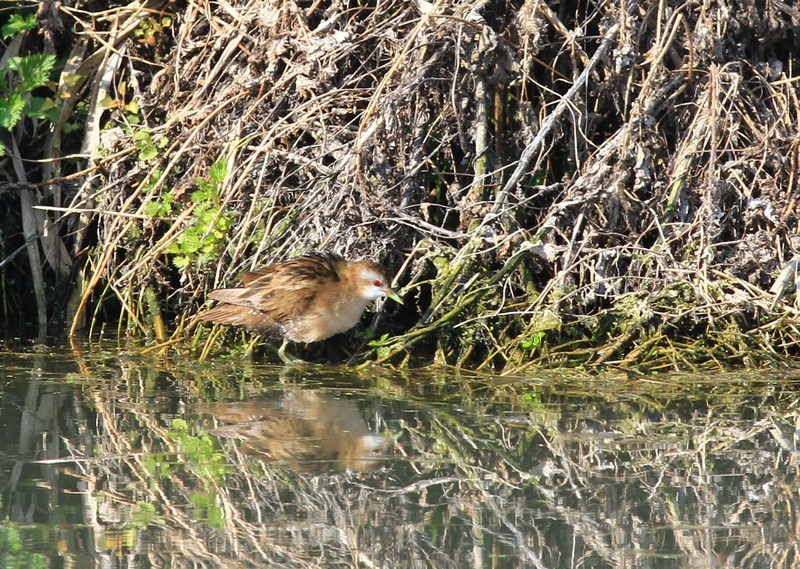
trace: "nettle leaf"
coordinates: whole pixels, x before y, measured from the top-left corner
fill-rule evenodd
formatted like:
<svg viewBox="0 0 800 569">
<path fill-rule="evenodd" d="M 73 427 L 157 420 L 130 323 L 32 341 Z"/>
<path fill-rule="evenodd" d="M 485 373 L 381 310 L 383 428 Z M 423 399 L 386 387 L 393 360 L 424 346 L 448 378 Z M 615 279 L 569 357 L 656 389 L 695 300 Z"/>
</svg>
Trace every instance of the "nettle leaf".
<svg viewBox="0 0 800 569">
<path fill-rule="evenodd" d="M 210 182 L 200 179 L 196 179 L 195 181 L 199 189 L 199 190 L 193 193 L 193 200 L 197 203 L 197 202 L 204 201 L 209 196 L 215 194 L 215 188 Z M 194 197 L 197 194 L 197 198 Z"/>
<path fill-rule="evenodd" d="M 190 254 L 195 253 L 201 248 L 201 241 L 195 230 L 186 230 L 178 239 L 181 251 L 185 254 Z"/>
<path fill-rule="evenodd" d="M 224 180 L 227 173 L 227 164 L 225 160 L 220 160 L 213 164 L 210 170 L 210 177 L 217 187 L 221 185 Z"/>
<path fill-rule="evenodd" d="M 148 202 L 144 207 L 144 214 L 152 217 L 156 217 L 169 216 L 172 212 L 172 200 L 163 199 L 165 200 L 157 200 Z"/>
<path fill-rule="evenodd" d="M 155 217 L 159 216 L 161 209 L 161 205 L 157 202 L 152 201 L 144 205 L 143 211 L 144 214 L 150 217 Z"/>
<path fill-rule="evenodd" d="M 36 28 L 36 19 L 35 14 L 32 13 L 27 15 L 16 14 L 12 14 L 9 18 L 8 22 L 1 27 L 0 34 L 5 39 L 12 38 L 21 32 L 31 30 Z"/>
<path fill-rule="evenodd" d="M 56 63 L 56 59 L 54 55 L 50 54 L 32 54 L 24 57 L 15 57 L 9 58 L 7 65 L 9 70 L 17 71 L 20 77 L 24 91 L 29 92 L 38 87 L 45 85 L 49 80 L 49 75 Z"/>
<path fill-rule="evenodd" d="M 229 214 L 225 214 L 218 217 L 216 224 L 216 229 L 220 232 L 224 233 L 231 227 L 232 223 L 232 216 Z"/>
<path fill-rule="evenodd" d="M 25 107 L 25 103 L 24 98 L 18 95 L 9 95 L 0 98 L 0 127 L 9 130 L 13 128 L 21 118 Z"/>
<path fill-rule="evenodd" d="M 215 220 L 216 215 L 218 210 L 209 208 L 198 211 L 197 215 L 198 223 L 201 227 L 207 228 L 212 225 Z"/>
<path fill-rule="evenodd" d="M 196 204 L 201 205 L 205 203 L 209 196 L 208 188 L 201 187 L 199 190 L 192 192 L 191 197 L 192 202 Z"/>
</svg>

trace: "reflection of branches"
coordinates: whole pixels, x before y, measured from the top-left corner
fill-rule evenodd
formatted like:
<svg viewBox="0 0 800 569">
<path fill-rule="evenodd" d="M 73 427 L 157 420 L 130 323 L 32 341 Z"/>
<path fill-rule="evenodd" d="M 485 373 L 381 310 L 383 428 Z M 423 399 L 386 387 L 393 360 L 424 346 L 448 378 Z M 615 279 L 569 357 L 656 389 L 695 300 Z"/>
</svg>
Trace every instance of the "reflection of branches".
<svg viewBox="0 0 800 569">
<path fill-rule="evenodd" d="M 81 531 L 89 531 L 101 556 L 106 537 L 159 565 L 166 554 L 210 567 L 422 566 L 438 568 L 490 566 L 496 562 L 511 567 L 624 566 L 639 553 L 681 555 L 688 566 L 780 567 L 798 560 L 796 529 L 783 520 L 795 520 L 796 396 L 791 387 L 782 390 L 776 376 L 761 385 L 752 378 L 714 376 L 706 385 L 698 377 L 691 395 L 687 378 L 674 390 L 666 380 L 630 382 L 625 378 L 558 383 L 505 382 L 501 387 L 474 377 L 442 382 L 369 372 L 383 386 L 381 400 L 363 394 L 364 377 L 344 390 L 342 376 L 324 376 L 328 389 L 309 389 L 261 369 L 247 388 L 215 379 L 214 392 L 220 400 L 248 393 L 248 404 L 199 403 L 206 379 L 197 375 L 180 382 L 170 374 L 170 392 L 153 390 L 153 372 L 137 361 L 98 388 L 61 387 L 57 401 L 47 389 L 28 391 L 24 418 L 40 417 L 38 436 L 26 430 L 31 454 L 51 430 L 64 445 L 50 445 L 43 461 L 49 488 L 82 495 Z M 328 470 L 308 468 L 270 443 L 265 453 L 244 452 L 254 441 L 230 440 L 230 424 L 221 431 L 226 441 L 208 435 L 223 422 L 223 410 L 258 411 L 257 394 L 272 425 L 260 434 L 275 436 L 279 425 L 317 436 L 324 430 L 354 431 L 332 438 L 343 443 L 364 434 L 368 422 L 390 436 L 396 452 L 375 471 L 359 472 L 334 470 L 342 462 L 328 459 Z M 26 484 L 17 484 L 14 511 L 24 511 Z M 301 420 L 282 415 L 293 405 L 308 410 Z M 50 490 L 48 508 L 59 508 L 59 492 Z M 213 413 L 216 423 L 203 414 L 176 413 L 183 408 Z M 178 404 L 171 395 L 176 382 L 183 396 Z M 301 457 L 309 457 L 311 438 L 303 443 Z M 327 427 L 321 430 L 307 423 L 316 417 Z"/>
<path fill-rule="evenodd" d="M 552 456 L 547 475 L 551 482 L 542 488 L 549 510 L 568 523 L 593 552 L 616 566 L 629 550 L 650 551 L 665 544 L 654 539 L 654 528 L 687 558 L 689 566 L 705 567 L 720 565 L 712 559 L 739 558 L 738 567 L 745 559 L 758 566 L 758 553 L 774 547 L 774 535 L 764 535 L 762 526 L 757 531 L 751 520 L 767 521 L 774 516 L 775 501 L 781 496 L 771 495 L 775 478 L 775 449 L 769 447 L 769 431 L 776 418 L 771 414 L 742 430 L 741 414 L 710 407 L 704 419 L 687 408 L 688 421 L 678 412 L 665 413 L 616 427 L 583 420 L 564 428 L 550 429 L 545 439 Z M 766 449 L 743 455 L 740 444 L 752 445 L 761 438 Z M 739 480 L 742 488 L 733 496 L 726 496 L 723 488 L 733 480 Z M 629 420 L 637 415 L 624 408 L 617 411 Z M 796 546 L 791 546 L 790 558 L 797 558 Z M 783 418 L 794 424 L 794 414 Z M 745 507 L 749 512 L 747 516 L 740 515 Z M 758 494 L 758 504 L 750 501 Z"/>
</svg>

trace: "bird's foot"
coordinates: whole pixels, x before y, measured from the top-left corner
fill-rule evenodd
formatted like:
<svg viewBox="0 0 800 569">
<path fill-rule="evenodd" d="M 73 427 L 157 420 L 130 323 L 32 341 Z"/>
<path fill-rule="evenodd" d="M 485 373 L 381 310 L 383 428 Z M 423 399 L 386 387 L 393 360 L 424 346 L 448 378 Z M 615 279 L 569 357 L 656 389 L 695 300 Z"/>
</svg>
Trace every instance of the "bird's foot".
<svg viewBox="0 0 800 569">
<path fill-rule="evenodd" d="M 307 362 L 295 356 L 286 353 L 286 349 L 288 345 L 288 341 L 284 341 L 278 350 L 278 355 L 283 362 L 287 365 L 299 365 L 306 364 Z"/>
</svg>

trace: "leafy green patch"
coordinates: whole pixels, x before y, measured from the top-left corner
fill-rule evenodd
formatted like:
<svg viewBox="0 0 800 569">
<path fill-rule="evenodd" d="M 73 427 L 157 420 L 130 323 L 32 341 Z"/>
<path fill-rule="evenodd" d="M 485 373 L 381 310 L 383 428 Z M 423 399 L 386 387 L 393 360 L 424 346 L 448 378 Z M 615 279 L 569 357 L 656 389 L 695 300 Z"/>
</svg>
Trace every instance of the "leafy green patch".
<svg viewBox="0 0 800 569">
<path fill-rule="evenodd" d="M 35 14 L 31 13 L 26 15 L 18 14 L 12 14 L 9 19 L 2 27 L 0 34 L 5 41 L 15 36 L 21 32 L 31 30 L 36 28 L 36 19 Z"/>
<path fill-rule="evenodd" d="M 141 129 L 134 132 L 133 136 L 134 146 L 139 152 L 138 156 L 140 160 L 145 162 L 156 158 L 160 153 L 169 143 L 169 139 L 163 136 L 156 140 L 154 140 L 148 129 Z M 127 106 L 130 107 L 132 103 Z"/>
<path fill-rule="evenodd" d="M 12 522 L 7 522 L 0 525 L 0 561 L 1 567 L 12 569 L 37 569 L 47 567 L 45 556 L 41 554 L 27 551 L 19 527 Z"/>
<path fill-rule="evenodd" d="M 56 64 L 55 56 L 48 54 L 33 54 L 22 57 L 10 57 L 0 75 L 0 128 L 10 130 L 25 116 L 57 122 L 59 117 L 59 108 L 53 97 L 41 97 L 32 95 L 33 90 L 50 85 L 49 77 Z"/>
<path fill-rule="evenodd" d="M 201 266 L 217 259 L 221 254 L 227 241 L 227 235 L 234 219 L 232 213 L 223 213 L 219 190 L 227 172 L 225 161 L 219 161 L 210 168 L 210 180 L 196 180 L 198 188 L 191 196 L 193 207 L 192 215 L 186 227 L 176 240 L 168 246 L 167 252 L 174 255 L 173 264 L 180 269 L 194 263 Z"/>
</svg>

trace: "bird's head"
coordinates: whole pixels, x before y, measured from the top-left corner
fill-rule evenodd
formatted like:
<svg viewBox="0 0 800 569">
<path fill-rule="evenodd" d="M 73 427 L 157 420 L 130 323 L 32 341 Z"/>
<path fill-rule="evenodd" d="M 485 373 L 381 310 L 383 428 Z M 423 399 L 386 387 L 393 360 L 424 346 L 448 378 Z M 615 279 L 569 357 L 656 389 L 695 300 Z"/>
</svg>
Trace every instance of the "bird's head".
<svg viewBox="0 0 800 569">
<path fill-rule="evenodd" d="M 396 292 L 391 289 L 389 280 L 384 270 L 378 265 L 370 261 L 361 261 L 356 269 L 358 287 L 360 296 L 367 300 L 372 300 L 387 297 L 403 305 L 402 300 Z"/>
</svg>

